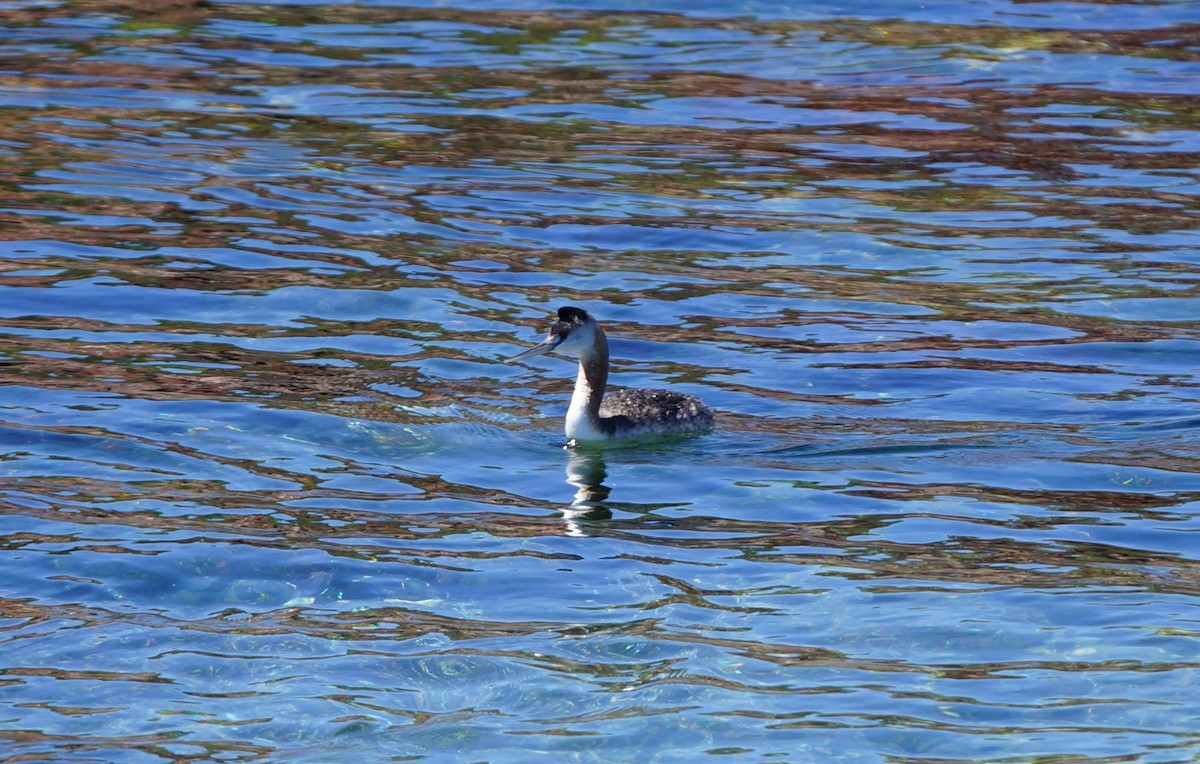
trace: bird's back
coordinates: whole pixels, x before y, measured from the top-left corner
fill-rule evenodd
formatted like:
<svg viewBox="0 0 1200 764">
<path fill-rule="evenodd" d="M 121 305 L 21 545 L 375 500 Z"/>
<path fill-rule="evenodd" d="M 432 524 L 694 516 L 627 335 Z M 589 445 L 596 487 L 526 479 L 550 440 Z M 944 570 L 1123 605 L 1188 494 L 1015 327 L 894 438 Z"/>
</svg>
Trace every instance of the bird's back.
<svg viewBox="0 0 1200 764">
<path fill-rule="evenodd" d="M 696 396 L 660 389 L 623 389 L 609 392 L 602 401 L 599 414 L 602 420 L 608 420 L 614 436 L 623 437 L 656 433 L 664 434 L 697 432 L 711 428 L 713 423 L 713 412 Z"/>
</svg>

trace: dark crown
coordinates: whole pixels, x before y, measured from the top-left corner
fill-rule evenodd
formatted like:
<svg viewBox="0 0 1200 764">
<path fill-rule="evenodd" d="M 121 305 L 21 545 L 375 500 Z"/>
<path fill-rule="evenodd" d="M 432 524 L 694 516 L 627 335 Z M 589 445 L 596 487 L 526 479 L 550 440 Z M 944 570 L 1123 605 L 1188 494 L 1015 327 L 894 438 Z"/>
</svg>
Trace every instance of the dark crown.
<svg viewBox="0 0 1200 764">
<path fill-rule="evenodd" d="M 566 306 L 559 309 L 557 313 L 559 321 L 574 324 L 583 323 L 587 321 L 591 318 L 587 312 L 579 308 L 571 306 Z"/>
</svg>

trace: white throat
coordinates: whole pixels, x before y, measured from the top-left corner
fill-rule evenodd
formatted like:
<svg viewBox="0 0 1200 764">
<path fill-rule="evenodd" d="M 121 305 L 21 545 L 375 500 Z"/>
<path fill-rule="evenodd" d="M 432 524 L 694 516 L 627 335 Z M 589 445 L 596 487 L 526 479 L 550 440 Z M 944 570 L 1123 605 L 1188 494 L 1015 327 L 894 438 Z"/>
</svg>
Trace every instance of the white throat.
<svg viewBox="0 0 1200 764">
<path fill-rule="evenodd" d="M 568 439 L 574 441 L 595 441 L 607 439 L 599 427 L 598 414 L 599 403 L 604 393 L 603 388 L 596 390 L 589 381 L 582 358 L 581 359 L 573 393 L 565 421 L 565 432 Z"/>
</svg>

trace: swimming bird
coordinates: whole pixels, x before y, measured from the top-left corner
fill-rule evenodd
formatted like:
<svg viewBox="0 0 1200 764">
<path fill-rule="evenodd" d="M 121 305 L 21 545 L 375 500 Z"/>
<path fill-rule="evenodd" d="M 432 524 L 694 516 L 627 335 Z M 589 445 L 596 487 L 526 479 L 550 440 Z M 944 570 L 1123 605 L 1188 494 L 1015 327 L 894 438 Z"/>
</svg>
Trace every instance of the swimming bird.
<svg viewBox="0 0 1200 764">
<path fill-rule="evenodd" d="M 565 432 L 571 443 L 605 441 L 655 434 L 691 434 L 711 429 L 714 412 L 697 397 L 677 392 L 657 389 L 622 389 L 605 395 L 609 366 L 609 354 L 606 336 L 599 324 L 584 309 L 568 306 L 557 310 L 557 318 L 544 341 L 506 360 L 516 362 L 552 351 L 579 357 L 579 367 L 574 390 L 565 420 Z"/>
</svg>

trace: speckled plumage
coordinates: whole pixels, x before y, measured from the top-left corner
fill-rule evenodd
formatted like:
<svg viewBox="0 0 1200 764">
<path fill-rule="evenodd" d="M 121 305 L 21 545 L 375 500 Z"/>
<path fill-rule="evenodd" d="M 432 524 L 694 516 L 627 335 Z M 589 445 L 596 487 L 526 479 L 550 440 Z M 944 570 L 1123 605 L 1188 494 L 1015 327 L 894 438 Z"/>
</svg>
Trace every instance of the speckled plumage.
<svg viewBox="0 0 1200 764">
<path fill-rule="evenodd" d="M 696 396 L 660 389 L 622 389 L 608 392 L 603 398 L 598 412 L 602 429 L 612 433 L 608 437 L 622 438 L 648 434 L 685 434 L 705 431 L 713 426 L 713 412 Z"/>
</svg>

